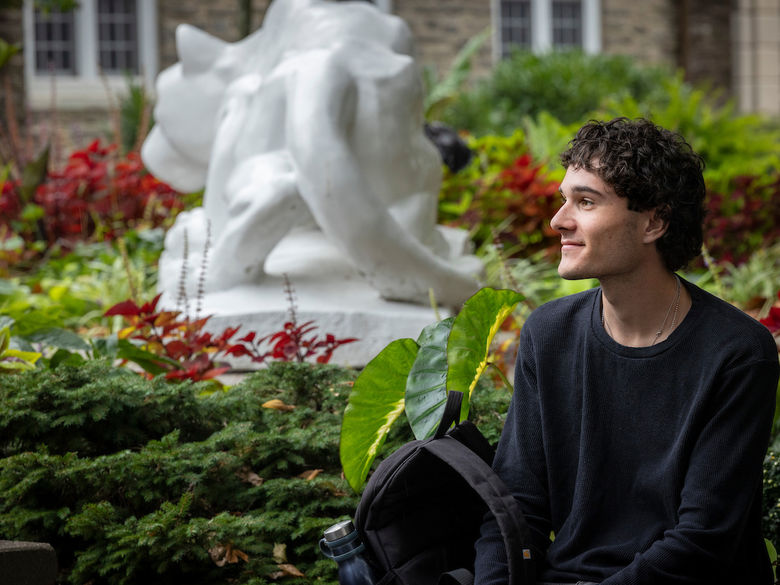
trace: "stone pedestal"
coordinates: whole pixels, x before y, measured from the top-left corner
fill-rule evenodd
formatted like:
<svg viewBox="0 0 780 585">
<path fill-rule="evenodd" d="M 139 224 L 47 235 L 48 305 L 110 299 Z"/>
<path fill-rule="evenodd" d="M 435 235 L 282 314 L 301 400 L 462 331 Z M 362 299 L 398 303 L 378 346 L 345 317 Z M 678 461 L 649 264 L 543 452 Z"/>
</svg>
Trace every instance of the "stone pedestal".
<svg viewBox="0 0 780 585">
<path fill-rule="evenodd" d="M 9 585 L 54 585 L 57 572 L 57 563 L 56 554 L 51 545 L 44 543 L 0 540 L 0 582 Z"/>
<path fill-rule="evenodd" d="M 200 317 L 212 315 L 205 329 L 219 333 L 227 327 L 241 326 L 237 339 L 252 330 L 262 337 L 280 330 L 289 318 L 289 302 L 285 294 L 284 273 L 293 287 L 298 324 L 313 319 L 317 336 L 332 334 L 338 338 L 357 337 L 359 341 L 341 346 L 335 351 L 331 363 L 361 368 L 393 340 L 404 337 L 417 338 L 422 328 L 452 313 L 445 306 L 439 308 L 385 300 L 368 284 L 323 235 L 317 232 L 304 232 L 291 235 L 281 242 L 268 258 L 265 267 L 268 274 L 262 283 L 238 287 L 205 295 L 200 302 Z M 244 358 L 232 361 L 233 367 L 240 369 L 256 369 L 257 365 Z M 187 299 L 189 313 L 192 317 L 198 304 L 197 299 Z M 164 295 L 162 302 L 166 308 L 176 307 L 176 300 Z"/>
</svg>

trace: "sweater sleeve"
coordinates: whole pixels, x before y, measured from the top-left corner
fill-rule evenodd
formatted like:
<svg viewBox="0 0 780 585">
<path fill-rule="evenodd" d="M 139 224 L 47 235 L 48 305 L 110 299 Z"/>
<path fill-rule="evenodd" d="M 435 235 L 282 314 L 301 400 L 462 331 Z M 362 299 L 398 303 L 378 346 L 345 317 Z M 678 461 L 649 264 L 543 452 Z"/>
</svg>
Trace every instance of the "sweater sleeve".
<svg viewBox="0 0 780 585">
<path fill-rule="evenodd" d="M 760 504 L 762 460 L 766 452 L 774 409 L 778 370 L 777 361 L 765 359 L 732 368 L 724 373 L 709 410 L 710 415 L 699 432 L 681 491 L 677 525 L 666 531 L 644 551 L 637 554 L 628 566 L 603 581 L 601 585 L 636 585 L 720 582 L 729 569 L 735 550 L 740 546 L 763 547 L 763 542 L 747 543 L 743 537 L 750 508 Z M 761 550 L 756 550 L 755 558 L 761 559 Z M 753 567 L 757 575 L 760 567 Z"/>
<path fill-rule="evenodd" d="M 492 467 L 505 483 L 520 505 L 530 529 L 532 549 L 544 552 L 549 544 L 550 522 L 545 460 L 541 429 L 538 394 L 532 348 L 528 327 L 524 327 L 521 337 L 516 367 L 514 392 Z M 495 520 L 488 513 L 482 526 L 481 535 L 476 544 L 475 585 L 506 585 L 508 581 L 506 554 L 503 541 Z M 536 559 L 537 567 L 542 559 Z"/>
</svg>

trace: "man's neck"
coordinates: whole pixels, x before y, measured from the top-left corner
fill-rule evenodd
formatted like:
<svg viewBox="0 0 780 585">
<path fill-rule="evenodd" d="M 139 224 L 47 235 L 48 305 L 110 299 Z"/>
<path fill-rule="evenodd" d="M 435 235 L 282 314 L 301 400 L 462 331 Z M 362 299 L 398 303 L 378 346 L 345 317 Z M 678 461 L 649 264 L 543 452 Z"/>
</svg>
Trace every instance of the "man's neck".
<svg viewBox="0 0 780 585">
<path fill-rule="evenodd" d="M 608 277 L 601 279 L 602 295 L 602 320 L 606 331 L 614 340 L 623 345 L 631 347 L 644 347 L 656 344 L 666 339 L 684 318 L 691 306 L 690 295 L 675 275 L 664 268 L 651 274 L 636 274 L 628 276 Z"/>
</svg>

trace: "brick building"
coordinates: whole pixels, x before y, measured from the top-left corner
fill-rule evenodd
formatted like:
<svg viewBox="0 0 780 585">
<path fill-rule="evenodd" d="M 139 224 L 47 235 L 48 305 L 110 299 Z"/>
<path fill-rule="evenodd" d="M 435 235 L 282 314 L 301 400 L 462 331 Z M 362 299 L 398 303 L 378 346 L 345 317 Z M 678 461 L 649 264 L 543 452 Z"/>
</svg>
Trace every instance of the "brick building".
<svg viewBox="0 0 780 585">
<path fill-rule="evenodd" d="M 631 55 L 641 62 L 660 63 L 682 68 L 690 81 L 708 81 L 735 99 L 741 111 L 780 115 L 780 0 L 541 0 L 374 0 L 380 9 L 398 15 L 408 23 L 414 35 L 420 62 L 445 71 L 460 48 L 471 38 L 488 28 L 493 33 L 476 60 L 475 75 L 484 74 L 514 43 L 539 51 L 574 46 L 593 52 Z M 77 11 L 44 21 L 34 13 L 31 0 L 24 0 L 22 8 L 0 8 L 0 38 L 23 44 L 24 53 L 13 58 L 3 73 L 11 77 L 11 85 L 34 112 L 49 113 L 54 103 L 60 120 L 77 122 L 94 131 L 94 125 L 107 125 L 105 113 L 113 92 L 122 92 L 128 86 L 124 71 L 130 69 L 151 88 L 157 73 L 177 60 L 173 34 L 178 23 L 189 23 L 231 42 L 260 26 L 269 0 L 80 0 Z M 51 70 L 58 72 L 53 85 Z"/>
</svg>

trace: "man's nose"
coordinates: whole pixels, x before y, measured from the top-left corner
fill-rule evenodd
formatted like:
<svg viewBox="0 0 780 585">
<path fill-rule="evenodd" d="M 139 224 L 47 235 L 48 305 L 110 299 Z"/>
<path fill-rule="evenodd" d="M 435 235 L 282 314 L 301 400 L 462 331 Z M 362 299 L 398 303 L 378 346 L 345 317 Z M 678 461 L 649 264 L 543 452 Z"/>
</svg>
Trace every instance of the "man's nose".
<svg viewBox="0 0 780 585">
<path fill-rule="evenodd" d="M 558 231 L 569 231 L 573 230 L 573 223 L 568 212 L 568 207 L 566 203 L 564 203 L 551 220 L 550 224 L 552 228 Z"/>
</svg>

